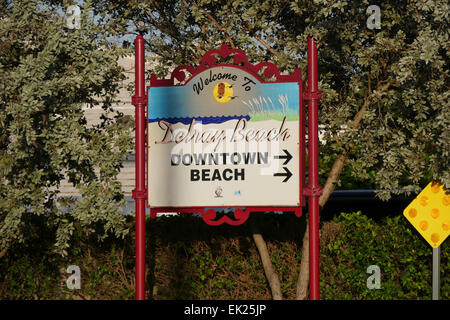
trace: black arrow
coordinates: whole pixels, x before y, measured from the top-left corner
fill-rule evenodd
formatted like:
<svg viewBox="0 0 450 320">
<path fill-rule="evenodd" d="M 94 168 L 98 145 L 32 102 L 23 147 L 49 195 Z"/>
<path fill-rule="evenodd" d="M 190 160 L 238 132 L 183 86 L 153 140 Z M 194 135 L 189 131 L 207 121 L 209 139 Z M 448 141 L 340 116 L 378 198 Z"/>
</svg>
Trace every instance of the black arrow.
<svg viewBox="0 0 450 320">
<path fill-rule="evenodd" d="M 283 164 L 284 165 L 285 165 L 292 159 L 292 155 L 285 149 L 283 149 L 283 153 L 284 151 L 285 155 L 275 155 L 274 158 L 277 159 L 286 159 Z"/>
<path fill-rule="evenodd" d="M 281 182 L 287 182 L 292 175 L 292 174 L 288 168 L 287 167 L 283 167 L 283 168 L 285 171 L 285 173 L 274 173 L 273 176 L 283 176 L 287 177 Z"/>
</svg>

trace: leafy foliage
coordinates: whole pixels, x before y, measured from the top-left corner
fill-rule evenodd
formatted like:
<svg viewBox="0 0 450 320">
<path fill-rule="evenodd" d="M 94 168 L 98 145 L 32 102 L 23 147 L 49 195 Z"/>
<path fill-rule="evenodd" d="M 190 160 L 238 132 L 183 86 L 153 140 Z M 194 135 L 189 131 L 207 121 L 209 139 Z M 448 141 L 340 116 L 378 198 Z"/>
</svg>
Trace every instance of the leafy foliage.
<svg viewBox="0 0 450 320">
<path fill-rule="evenodd" d="M 337 155 L 344 153 L 353 177 L 373 183 L 380 189 L 379 197 L 388 199 L 391 191 L 398 193 L 423 187 L 433 178 L 438 178 L 450 188 L 449 161 L 450 122 L 449 93 L 449 53 L 448 2 L 443 0 L 430 1 L 404 0 L 385 2 L 379 1 L 283 0 L 279 1 L 263 0 L 255 2 L 242 0 L 230 1 L 190 0 L 146 1 L 124 0 L 119 1 L 101 0 L 94 5 L 106 32 L 118 36 L 128 33 L 130 29 L 143 33 L 148 41 L 148 50 L 157 55 L 154 59 L 159 63 L 152 71 L 164 77 L 174 65 L 197 63 L 204 53 L 222 43 L 243 49 L 253 62 L 268 60 L 275 62 L 284 72 L 300 67 L 305 73 L 307 69 L 307 36 L 313 36 L 317 39 L 319 54 L 320 89 L 323 93 L 320 109 L 320 125 L 324 127 L 326 144 L 321 147 L 321 175 L 324 180 Z M 381 10 L 381 29 L 369 29 L 366 24 L 369 15 L 365 12 L 370 5 L 378 5 Z"/>
<path fill-rule="evenodd" d="M 92 23 L 88 14 L 89 3 L 84 4 L 81 29 L 67 29 L 65 19 L 53 8 L 35 0 L 3 1 L 0 28 L 0 195 L 0 251 L 4 252 L 13 245 L 42 237 L 42 232 L 53 234 L 55 252 L 66 256 L 70 238 L 76 229 L 85 232 L 97 232 L 99 238 L 104 238 L 110 233 L 122 238 L 128 231 L 118 209 L 124 204 L 120 181 L 116 178 L 123 160 L 128 154 L 132 145 L 130 125 L 117 121 L 122 114 L 114 114 L 111 108 L 119 83 L 123 78 L 122 68 L 117 65 L 118 57 L 125 54 L 125 50 L 109 46 L 99 27 Z M 81 193 L 81 201 L 70 198 L 58 197 L 58 187 L 65 176 Z M 84 112 L 85 108 L 100 105 L 103 109 L 102 124 L 88 128 Z M 63 211 L 69 206 L 73 209 L 68 214 Z"/>
<path fill-rule="evenodd" d="M 237 227 L 223 226 L 212 229 L 201 220 L 190 215 L 183 215 L 176 217 L 159 217 L 146 224 L 150 237 L 147 246 L 147 297 L 151 299 L 223 299 L 227 300 L 246 299 L 271 299 L 271 295 L 256 246 L 252 240 L 250 228 L 246 225 Z M 359 212 L 338 214 L 332 221 L 324 221 L 321 230 L 321 267 L 320 281 L 321 299 L 332 300 L 346 299 L 363 300 L 396 299 L 413 300 L 431 300 L 431 248 L 409 224 L 404 217 L 372 219 Z M 72 241 L 76 250 L 71 250 L 67 257 L 48 255 L 48 246 L 43 242 L 26 244 L 0 261 L 0 299 L 134 299 L 134 277 L 135 255 L 134 237 L 131 232 L 122 239 L 110 238 L 99 245 L 94 236 L 88 237 L 81 233 L 75 233 Z M 267 214 L 249 218 L 257 221 L 266 238 L 272 261 L 281 281 L 283 297 L 294 300 L 302 245 L 302 233 L 305 229 L 305 221 L 290 215 L 272 215 Z M 445 276 L 450 272 L 450 247 L 448 240 L 441 245 L 441 299 L 447 301 L 450 297 L 450 278 Z M 81 290 L 67 290 L 66 281 L 70 275 L 65 270 L 70 265 L 79 265 L 81 273 Z M 369 275 L 366 271 L 370 265 L 379 265 L 381 273 L 381 288 L 369 290 L 366 285 Z M 130 227 L 135 220 L 129 217 Z"/>
</svg>

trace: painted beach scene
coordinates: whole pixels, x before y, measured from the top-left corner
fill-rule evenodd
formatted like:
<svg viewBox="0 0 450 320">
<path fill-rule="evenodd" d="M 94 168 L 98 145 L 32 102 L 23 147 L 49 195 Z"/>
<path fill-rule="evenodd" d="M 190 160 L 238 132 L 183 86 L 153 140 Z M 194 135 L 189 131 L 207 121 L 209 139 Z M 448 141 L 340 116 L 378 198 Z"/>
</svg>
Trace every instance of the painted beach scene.
<svg viewBox="0 0 450 320">
<path fill-rule="evenodd" d="M 163 119 L 171 123 L 179 122 L 187 124 L 193 119 L 204 124 L 213 123 L 221 123 L 233 119 L 245 118 L 249 121 L 281 120 L 290 121 L 297 121 L 299 117 L 299 88 L 298 83 L 262 83 L 255 77 L 237 68 L 225 67 L 206 71 L 196 76 L 183 86 L 163 87 L 150 87 L 149 92 L 148 110 L 149 122 L 156 122 Z"/>
</svg>

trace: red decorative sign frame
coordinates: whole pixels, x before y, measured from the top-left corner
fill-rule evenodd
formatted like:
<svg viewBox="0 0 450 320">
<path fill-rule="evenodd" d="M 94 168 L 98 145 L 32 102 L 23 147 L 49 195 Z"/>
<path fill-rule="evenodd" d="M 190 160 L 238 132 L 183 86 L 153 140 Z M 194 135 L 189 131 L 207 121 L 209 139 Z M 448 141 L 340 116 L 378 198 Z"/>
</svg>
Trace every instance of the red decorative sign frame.
<svg viewBox="0 0 450 320">
<path fill-rule="evenodd" d="M 195 67 L 187 65 L 182 65 L 175 68 L 169 79 L 157 79 L 156 75 L 152 74 L 150 78 L 150 85 L 147 90 L 152 87 L 184 86 L 197 75 L 204 71 L 218 67 L 231 67 L 241 69 L 251 74 L 262 83 L 278 83 L 295 82 L 299 84 L 299 146 L 300 150 L 305 150 L 305 135 L 303 87 L 303 83 L 300 69 L 296 69 L 293 74 L 287 75 L 280 74 L 279 70 L 275 64 L 268 62 L 262 62 L 255 65 L 250 63 L 244 51 L 237 49 L 230 49 L 225 43 L 219 49 L 211 50 L 205 53 L 199 66 Z M 150 209 L 150 217 L 155 218 L 157 213 L 162 212 L 200 213 L 202 218 L 208 225 L 217 226 L 222 224 L 239 225 L 246 222 L 251 212 L 272 212 L 276 211 L 287 212 L 293 212 L 299 218 L 302 214 L 302 207 L 306 201 L 303 193 L 305 177 L 305 151 L 299 153 L 299 166 L 300 170 L 299 174 L 300 192 L 298 206 L 294 207 L 266 206 L 257 206 L 247 207 L 243 210 L 242 208 L 235 208 L 233 219 L 225 215 L 215 221 L 217 215 L 215 209 L 207 207 L 149 207 L 147 198 L 147 205 Z M 218 63 L 219 58 L 226 59 L 231 57 L 233 64 L 224 64 Z M 229 207 L 216 207 L 219 208 L 231 208 Z M 147 170 L 148 168 L 148 157 L 147 159 Z"/>
<path fill-rule="evenodd" d="M 135 78 L 136 92 L 132 99 L 132 103 L 136 108 L 136 189 L 133 190 L 132 195 L 136 202 L 136 299 L 141 300 L 145 299 L 145 205 L 149 203 L 147 198 L 148 182 L 146 178 L 145 169 L 148 164 L 146 160 L 148 119 L 146 114 L 147 92 L 150 87 L 177 86 L 185 85 L 198 74 L 206 70 L 216 67 L 232 67 L 241 69 L 251 74 L 262 83 L 272 83 L 295 82 L 299 83 L 299 165 L 300 201 L 296 207 L 282 207 L 270 206 L 235 208 L 234 219 L 224 216 L 217 220 L 215 209 L 203 207 L 150 207 L 150 216 L 155 219 L 157 212 L 179 212 L 200 213 L 204 221 L 208 224 L 214 226 L 223 224 L 240 225 L 247 220 L 251 212 L 270 212 L 277 211 L 294 212 L 296 216 L 300 217 L 302 213 L 302 207 L 305 203 L 305 196 L 309 196 L 310 264 L 310 299 L 319 299 L 319 209 L 318 200 L 322 191 L 318 182 L 318 102 L 320 98 L 320 92 L 317 87 L 318 82 L 317 61 L 317 49 L 313 39 L 308 38 L 308 91 L 305 90 L 305 85 L 301 78 L 301 71 L 297 68 L 292 75 L 282 75 L 274 64 L 269 62 L 262 62 L 255 65 L 251 64 L 243 51 L 239 49 L 230 49 L 227 45 L 223 45 L 218 49 L 206 52 L 201 61 L 200 65 L 196 67 L 185 65 L 178 66 L 172 73 L 170 79 L 159 79 L 152 73 L 150 80 L 150 85 L 145 91 L 145 41 L 142 36 L 138 35 L 135 40 Z M 308 116 L 309 179 L 308 186 L 305 186 L 305 101 L 309 101 Z M 220 64 L 217 58 L 232 59 L 232 64 L 228 63 Z"/>
</svg>

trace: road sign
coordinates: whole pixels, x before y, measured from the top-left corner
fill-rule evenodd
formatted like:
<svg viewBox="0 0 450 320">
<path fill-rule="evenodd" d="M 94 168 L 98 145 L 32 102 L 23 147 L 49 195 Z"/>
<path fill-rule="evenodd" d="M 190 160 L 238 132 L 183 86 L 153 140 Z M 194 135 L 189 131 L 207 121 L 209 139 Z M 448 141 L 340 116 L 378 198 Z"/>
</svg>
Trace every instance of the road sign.
<svg viewBox="0 0 450 320">
<path fill-rule="evenodd" d="M 450 192 L 444 189 L 442 185 L 436 182 L 430 182 L 424 189 L 405 209 L 403 214 L 414 227 L 433 248 L 438 248 L 443 241 L 447 238 L 450 233 Z"/>
<path fill-rule="evenodd" d="M 148 200 L 150 207 L 191 207 L 208 206 L 212 207 L 265 206 L 300 206 L 302 194 L 300 187 L 300 123 L 300 82 L 265 83 L 256 75 L 236 66 L 221 66 L 207 69 L 195 75 L 183 85 L 175 86 L 150 86 L 148 93 L 148 181 L 158 181 L 148 186 Z"/>
</svg>

